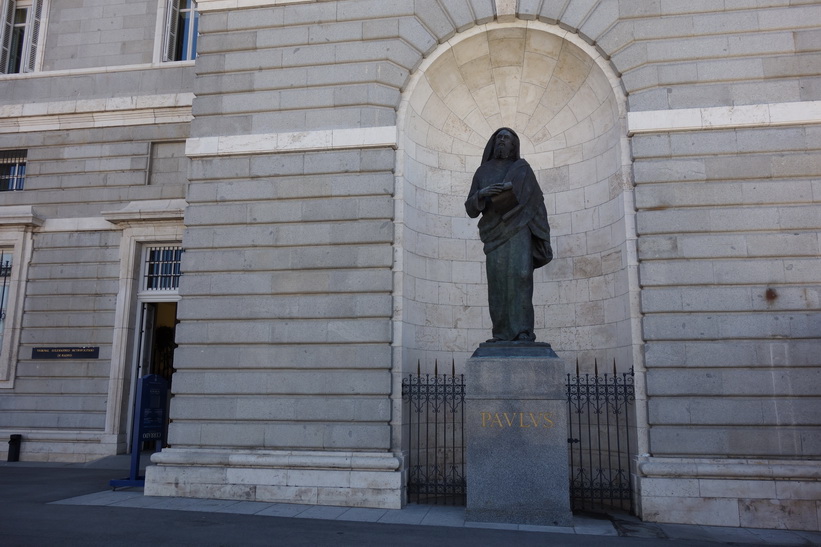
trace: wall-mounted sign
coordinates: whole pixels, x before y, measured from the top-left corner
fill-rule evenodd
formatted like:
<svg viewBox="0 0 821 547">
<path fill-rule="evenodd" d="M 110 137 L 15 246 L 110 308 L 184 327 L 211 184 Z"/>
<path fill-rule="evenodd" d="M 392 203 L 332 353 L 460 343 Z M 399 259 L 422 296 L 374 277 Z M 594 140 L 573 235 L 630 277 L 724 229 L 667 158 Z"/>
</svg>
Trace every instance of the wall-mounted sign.
<svg viewBox="0 0 821 547">
<path fill-rule="evenodd" d="M 99 347 L 42 347 L 38 348 L 32 348 L 32 359 L 95 359 L 99 358 Z"/>
</svg>

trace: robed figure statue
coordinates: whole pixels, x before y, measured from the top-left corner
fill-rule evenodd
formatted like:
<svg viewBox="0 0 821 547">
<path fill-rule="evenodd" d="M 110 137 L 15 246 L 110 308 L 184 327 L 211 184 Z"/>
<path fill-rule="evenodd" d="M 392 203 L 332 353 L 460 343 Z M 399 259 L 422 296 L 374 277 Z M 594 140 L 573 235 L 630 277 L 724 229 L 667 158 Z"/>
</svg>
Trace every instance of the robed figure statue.
<svg viewBox="0 0 821 547">
<path fill-rule="evenodd" d="M 481 164 L 475 173 L 469 195 L 465 203 L 467 213 L 472 219 L 482 214 L 478 227 L 486 258 L 489 309 L 492 322 L 492 338 L 487 342 L 513 341 L 534 342 L 533 271 L 552 261 L 553 255 L 549 239 L 550 232 L 543 195 L 531 166 L 520 156 L 519 138 L 511 128 L 500 128 L 491 136 L 485 148 Z"/>
</svg>

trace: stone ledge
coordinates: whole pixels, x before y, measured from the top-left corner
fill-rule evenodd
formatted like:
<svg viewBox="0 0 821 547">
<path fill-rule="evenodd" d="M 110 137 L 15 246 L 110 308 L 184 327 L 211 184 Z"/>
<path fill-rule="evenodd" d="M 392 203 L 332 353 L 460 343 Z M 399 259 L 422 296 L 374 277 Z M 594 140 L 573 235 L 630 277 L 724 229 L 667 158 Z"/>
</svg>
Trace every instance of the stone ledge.
<svg viewBox="0 0 821 547">
<path fill-rule="evenodd" d="M 821 462 L 805 461 L 790 461 L 746 459 L 696 459 L 650 458 L 645 460 L 639 459 L 638 468 L 640 474 L 647 477 L 660 477 L 750 479 L 754 478 L 769 479 L 781 479 L 794 480 L 798 479 L 821 480 Z"/>
<path fill-rule="evenodd" d="M 270 7 L 282 6 L 312 2 L 316 0 L 200 0 L 198 3 L 198 11 L 202 12 L 249 8 Z"/>
<path fill-rule="evenodd" d="M 481 343 L 472 355 L 472 358 L 539 358 L 558 359 L 557 355 L 553 350 L 550 344 L 546 343 L 530 342 L 518 342 L 514 341 L 506 342 L 500 341 L 498 342 L 489 342 Z"/>
<path fill-rule="evenodd" d="M 194 96 L 192 92 L 158 95 L 119 97 L 103 99 L 85 99 L 36 103 L 0 105 L 0 133 L 14 133 L 139 125 L 148 125 L 168 123 L 189 123 L 193 118 L 191 107 Z"/>
<path fill-rule="evenodd" d="M 0 436 L 5 440 L 12 434 L 22 434 L 20 461 L 25 462 L 43 462 L 84 463 L 117 454 L 119 450 L 125 450 L 125 444 L 119 441 L 116 435 L 107 434 L 101 431 L 63 431 L 11 429 L 1 429 Z M 4 461 L 7 455 L 7 447 L 4 442 L 0 451 L 0 458 Z"/>
<path fill-rule="evenodd" d="M 0 226 L 12 226 L 16 225 L 33 226 L 40 226 L 44 223 L 44 219 L 36 212 L 32 206 L 21 205 L 19 206 L 4 206 L 0 207 Z"/>
<path fill-rule="evenodd" d="M 749 127 L 764 127 L 815 124 L 821 123 L 821 101 L 804 101 L 800 102 L 746 105 L 632 112 L 628 113 L 628 131 L 630 135 L 649 133 L 681 131 L 731 129 Z"/>
<path fill-rule="evenodd" d="M 742 492 L 732 491 L 732 485 L 728 485 L 726 494 L 721 497 L 650 496 L 643 495 L 641 501 L 641 517 L 644 521 L 681 524 L 772 529 L 819 531 L 818 511 L 821 507 L 821 503 L 814 499 L 790 499 L 766 497 L 745 497 Z"/>
<path fill-rule="evenodd" d="M 111 443 L 116 442 L 118 436 L 106 434 L 102 431 L 77 431 L 55 430 L 31 430 L 21 429 L 5 428 L 0 430 L 0 438 L 6 438 L 13 434 L 23 434 L 23 442 L 30 441 L 78 442 L 87 443 Z"/>
<path fill-rule="evenodd" d="M 118 210 L 112 211 L 103 211 L 101 214 L 106 220 L 112 223 L 118 224 L 137 221 L 180 221 L 183 219 L 185 210 L 187 206 L 187 202 L 182 199 L 175 199 L 171 200 L 154 200 L 129 202 L 126 206 Z"/>
<path fill-rule="evenodd" d="M 167 448 L 151 456 L 152 462 L 159 465 L 216 466 L 263 468 L 281 467 L 295 469 L 334 469 L 396 471 L 401 468 L 401 459 L 390 453 L 342 452 L 262 450 L 256 451 L 181 449 Z"/>
<path fill-rule="evenodd" d="M 638 489 L 640 493 L 641 518 L 647 521 L 685 524 L 818 531 L 821 527 L 821 462 L 786 460 L 663 458 L 640 458 L 638 464 Z"/>
<path fill-rule="evenodd" d="M 170 448 L 152 456 L 153 465 L 146 469 L 145 494 L 151 496 L 173 496 L 361 507 L 400 509 L 405 503 L 405 474 L 401 469 L 401 459 L 390 454 L 383 453 L 296 451 L 251 451 L 180 449 Z"/>
<path fill-rule="evenodd" d="M 190 138 L 186 141 L 186 156 L 191 157 L 200 157 L 256 154 L 309 152 L 377 148 L 397 148 L 396 126 L 373 127 L 338 129 L 242 135 L 228 135 L 208 137 Z"/>
</svg>

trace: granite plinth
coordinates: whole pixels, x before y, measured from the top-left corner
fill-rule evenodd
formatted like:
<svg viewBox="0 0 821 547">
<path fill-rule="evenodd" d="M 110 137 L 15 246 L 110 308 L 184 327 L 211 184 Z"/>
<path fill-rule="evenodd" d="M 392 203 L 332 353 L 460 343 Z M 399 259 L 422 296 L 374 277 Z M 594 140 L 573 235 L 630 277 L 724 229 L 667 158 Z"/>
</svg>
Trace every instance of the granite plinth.
<svg viewBox="0 0 821 547">
<path fill-rule="evenodd" d="M 481 343 L 471 356 L 474 357 L 514 357 L 519 358 L 524 357 L 559 358 L 552 349 L 551 345 L 547 343 L 506 341 L 504 342 L 489 342 Z"/>
<path fill-rule="evenodd" d="M 564 362 L 554 355 L 538 357 L 472 357 L 467 361 L 466 370 L 468 390 L 465 409 L 467 498 L 466 520 L 474 521 L 557 526 L 568 526 L 573 523 L 570 507 Z"/>
</svg>

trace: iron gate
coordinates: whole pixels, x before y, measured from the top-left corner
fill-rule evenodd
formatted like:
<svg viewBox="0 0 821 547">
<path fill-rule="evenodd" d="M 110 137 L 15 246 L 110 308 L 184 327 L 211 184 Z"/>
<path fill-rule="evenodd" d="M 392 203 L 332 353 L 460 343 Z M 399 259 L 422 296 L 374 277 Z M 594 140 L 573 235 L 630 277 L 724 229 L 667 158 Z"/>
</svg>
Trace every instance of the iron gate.
<svg viewBox="0 0 821 547">
<path fill-rule="evenodd" d="M 571 503 L 574 509 L 616 508 L 633 510 L 629 466 L 631 456 L 629 406 L 635 402 L 633 372 L 617 373 L 614 365 L 613 374 L 599 374 L 597 362 L 593 374 L 580 374 L 577 366 L 575 375 L 567 374 L 566 392 L 568 408 L 568 435 Z M 455 374 L 455 364 L 451 365 L 451 374 L 439 374 L 437 361 L 432 374 L 421 374 L 418 363 L 416 375 L 412 373 L 402 380 L 402 395 L 407 407 L 406 435 L 409 443 L 407 496 L 409 502 L 464 505 L 466 498 L 464 443 L 464 408 L 466 387 L 464 376 Z"/>
<path fill-rule="evenodd" d="M 575 376 L 567 374 L 568 431 L 571 502 L 573 509 L 600 509 L 615 508 L 633 511 L 632 492 L 630 477 L 631 442 L 628 406 L 635 402 L 634 375 L 632 368 L 629 372 L 617 373 L 614 361 L 612 374 L 599 374 L 598 363 L 594 363 L 594 373 L 580 375 L 577 362 Z"/>
<path fill-rule="evenodd" d="M 433 375 L 420 373 L 418 363 L 417 372 L 402 380 L 402 399 L 409 403 L 407 433 L 410 446 L 408 460 L 408 501 L 419 503 L 438 503 L 464 505 L 466 493 L 464 447 L 464 416 L 465 386 L 464 375 L 456 375 L 454 362 L 451 375 L 438 373 L 438 362 L 436 362 Z"/>
</svg>

